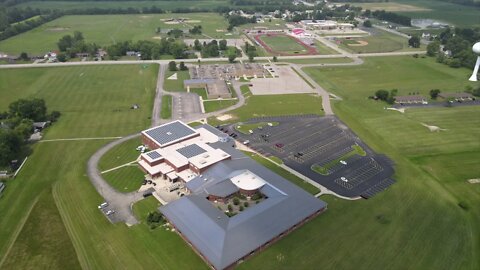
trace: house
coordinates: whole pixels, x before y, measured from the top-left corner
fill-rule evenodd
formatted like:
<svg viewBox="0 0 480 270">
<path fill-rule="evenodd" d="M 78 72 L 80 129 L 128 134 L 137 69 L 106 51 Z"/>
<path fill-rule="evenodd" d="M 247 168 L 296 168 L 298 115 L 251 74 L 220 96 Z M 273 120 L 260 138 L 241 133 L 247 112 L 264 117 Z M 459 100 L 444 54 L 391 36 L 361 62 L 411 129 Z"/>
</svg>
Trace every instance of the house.
<svg viewBox="0 0 480 270">
<path fill-rule="evenodd" d="M 40 131 L 46 128 L 49 124 L 48 120 L 47 122 L 34 122 L 32 125 L 33 129 L 39 131 Z"/>
<path fill-rule="evenodd" d="M 475 100 L 475 98 L 472 94 L 464 92 L 456 93 L 450 92 L 446 92 L 444 93 L 442 92 L 437 96 L 443 99 L 453 99 L 457 101 L 468 101 Z"/>
<path fill-rule="evenodd" d="M 425 97 L 421 95 L 409 95 L 405 96 L 395 96 L 395 103 L 400 104 L 428 104 L 428 99 Z"/>
<path fill-rule="evenodd" d="M 179 157 L 175 152 L 179 152 L 186 158 L 188 163 L 193 162 L 197 159 L 202 159 L 214 151 L 219 151 L 225 158 L 215 161 L 207 168 L 195 173 L 184 184 L 186 195 L 159 208 L 160 211 L 175 230 L 205 261 L 211 268 L 220 270 L 234 267 L 239 262 L 263 249 L 323 212 L 327 209 L 327 204 L 308 193 L 277 174 L 264 167 L 227 143 L 218 140 L 223 133 L 208 125 L 191 128 L 178 120 L 143 132 L 144 139 L 153 146 L 160 147 L 153 151 L 143 154 L 142 158 L 150 155 L 151 166 L 163 166 L 161 160 L 172 162 Z M 181 177 L 180 173 L 172 170 L 176 177 Z M 193 169 L 190 164 L 185 170 Z M 236 199 L 239 205 L 233 207 Z"/>
<path fill-rule="evenodd" d="M 78 52 L 80 53 L 76 53 L 75 56 L 78 58 L 87 58 L 91 55 L 89 53 L 85 52 Z"/>
</svg>

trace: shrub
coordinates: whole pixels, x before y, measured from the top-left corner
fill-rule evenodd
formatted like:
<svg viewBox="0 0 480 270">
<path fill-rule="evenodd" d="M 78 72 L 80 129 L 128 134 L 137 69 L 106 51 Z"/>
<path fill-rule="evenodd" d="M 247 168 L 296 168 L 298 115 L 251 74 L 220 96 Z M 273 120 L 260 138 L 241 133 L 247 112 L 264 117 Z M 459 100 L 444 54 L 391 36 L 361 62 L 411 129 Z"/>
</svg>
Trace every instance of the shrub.
<svg viewBox="0 0 480 270">
<path fill-rule="evenodd" d="M 249 203 L 248 202 L 244 202 L 244 207 L 249 207 Z"/>
<path fill-rule="evenodd" d="M 239 211 L 243 211 L 244 209 L 243 205 L 242 207 L 241 205 L 239 208 Z"/>
<path fill-rule="evenodd" d="M 228 204 L 227 208 L 230 213 L 233 209 L 232 205 L 230 204 Z"/>
<path fill-rule="evenodd" d="M 235 205 L 239 205 L 240 202 L 238 198 L 234 198 L 233 200 L 233 204 Z"/>
</svg>

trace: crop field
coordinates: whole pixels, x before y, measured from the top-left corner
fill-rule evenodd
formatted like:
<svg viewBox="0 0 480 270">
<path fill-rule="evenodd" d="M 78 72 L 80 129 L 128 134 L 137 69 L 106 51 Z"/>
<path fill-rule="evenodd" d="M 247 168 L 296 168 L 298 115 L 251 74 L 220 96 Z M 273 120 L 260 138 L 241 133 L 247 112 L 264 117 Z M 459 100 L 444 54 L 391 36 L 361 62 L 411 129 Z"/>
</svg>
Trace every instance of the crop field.
<svg viewBox="0 0 480 270">
<path fill-rule="evenodd" d="M 184 8 L 213 9 L 220 6 L 229 6 L 229 2 L 222 0 L 195 0 L 187 1 L 189 0 L 171 1 L 159 1 L 156 0 L 152 1 L 35 1 L 22 3 L 14 6 L 18 8 L 24 8 L 29 7 L 42 10 L 51 9 L 69 10 L 76 9 L 86 9 L 97 8 L 101 9 L 114 8 L 121 8 L 125 9 L 130 8 L 149 8 L 153 6 L 166 10 L 173 10 L 179 8 Z"/>
<path fill-rule="evenodd" d="M 34 146 L 33 153 L 16 179 L 7 182 L 8 187 L 0 200 L 0 211 L 2 215 L 0 222 L 0 269 L 18 268 L 79 269 L 159 268 L 174 269 L 208 268 L 177 234 L 160 229 L 151 231 L 144 225 L 128 228 L 123 224 L 111 225 L 96 207 L 102 200 L 86 176 L 86 162 L 93 153 L 108 141 L 104 140 L 73 141 L 58 141 L 39 143 Z M 46 139 L 85 137 L 120 136 L 133 133 L 148 127 L 158 68 L 155 64 L 145 69 L 139 65 L 119 66 L 115 65 L 11 70 L 1 70 L 0 93 L 7 101 L 1 100 L 0 109 L 5 111 L 8 100 L 29 97 L 45 98 L 49 109 L 62 111 L 60 121 L 47 130 Z M 127 109 L 133 100 L 142 106 L 140 110 Z"/>
<path fill-rule="evenodd" d="M 42 55 L 49 51 L 58 49 L 56 44 L 62 36 L 78 31 L 82 32 L 85 38 L 86 42 L 93 42 L 99 45 L 109 45 L 117 42 L 130 40 L 134 41 L 139 40 L 155 40 L 161 37 L 156 33 L 156 29 L 160 28 L 162 32 L 166 32 L 170 29 L 189 29 L 195 25 L 201 25 L 203 33 L 214 38 L 229 38 L 228 32 L 219 32 L 226 29 L 228 24 L 223 17 L 215 13 L 195 13 L 179 14 L 158 14 L 136 15 L 83 15 L 65 16 L 47 23 L 29 31 L 0 42 L 0 51 L 9 54 L 19 55 L 22 51 L 32 55 Z M 168 22 L 163 20 L 172 18 L 188 18 L 189 20 L 185 23 Z M 190 38 L 202 37 L 204 36 L 193 36 Z"/>
<path fill-rule="evenodd" d="M 421 45 L 420 48 L 410 48 L 408 45 L 408 39 L 380 30 L 374 28 L 372 36 L 370 36 L 355 38 L 343 38 L 337 39 L 337 43 L 339 42 L 341 47 L 355 53 L 377 53 L 384 52 L 424 50 L 426 45 Z"/>
<path fill-rule="evenodd" d="M 480 26 L 480 7 L 468 6 L 450 3 L 446 1 L 426 0 L 396 0 L 400 3 L 413 5 L 429 9 L 424 11 L 402 11 L 397 13 L 409 16 L 413 18 L 424 19 L 434 19 L 447 22 L 459 27 L 469 27 Z"/>
</svg>

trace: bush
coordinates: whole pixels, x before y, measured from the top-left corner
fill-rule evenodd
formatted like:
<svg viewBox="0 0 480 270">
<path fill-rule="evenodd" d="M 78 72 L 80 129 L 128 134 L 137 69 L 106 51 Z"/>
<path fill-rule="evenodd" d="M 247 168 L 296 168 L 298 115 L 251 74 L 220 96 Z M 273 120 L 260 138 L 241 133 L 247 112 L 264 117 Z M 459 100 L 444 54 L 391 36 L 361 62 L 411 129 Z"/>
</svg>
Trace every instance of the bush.
<svg viewBox="0 0 480 270">
<path fill-rule="evenodd" d="M 158 224 L 163 222 L 164 220 L 164 219 L 161 213 L 157 211 L 153 212 L 150 212 L 147 217 L 146 222 L 147 220 L 147 224 L 149 224 L 152 229 L 153 224 L 154 226 L 158 226 Z"/>
<path fill-rule="evenodd" d="M 249 203 L 248 202 L 244 202 L 244 207 L 249 207 Z"/>
<path fill-rule="evenodd" d="M 169 71 L 176 71 L 178 70 L 176 64 L 176 62 L 175 61 L 171 61 L 168 63 L 168 67 Z"/>
<path fill-rule="evenodd" d="M 233 208 L 231 204 L 228 204 L 227 207 L 228 211 L 231 212 L 232 212 Z"/>
<path fill-rule="evenodd" d="M 251 199 L 256 201 L 262 198 L 262 195 L 259 193 L 255 193 L 252 197 Z"/>
<path fill-rule="evenodd" d="M 234 198 L 233 200 L 233 204 L 235 205 L 239 205 L 240 202 L 238 198 Z"/>
<path fill-rule="evenodd" d="M 243 211 L 244 209 L 243 205 L 242 207 L 241 205 L 239 208 L 239 211 Z"/>
<path fill-rule="evenodd" d="M 458 206 L 464 210 L 469 210 L 470 207 L 469 206 L 466 202 L 462 201 L 458 203 Z"/>
</svg>

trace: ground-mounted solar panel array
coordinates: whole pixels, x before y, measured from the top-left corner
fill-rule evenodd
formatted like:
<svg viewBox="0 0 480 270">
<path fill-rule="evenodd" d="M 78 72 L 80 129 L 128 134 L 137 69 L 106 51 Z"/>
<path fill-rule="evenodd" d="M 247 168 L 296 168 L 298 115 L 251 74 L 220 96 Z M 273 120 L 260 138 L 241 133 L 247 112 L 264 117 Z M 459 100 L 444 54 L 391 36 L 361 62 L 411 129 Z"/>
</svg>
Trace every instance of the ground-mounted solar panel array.
<svg viewBox="0 0 480 270">
<path fill-rule="evenodd" d="M 349 197 L 360 197 L 369 198 L 389 187 L 394 181 L 391 177 L 394 173 L 391 161 L 386 157 L 375 153 L 353 133 L 350 129 L 334 116 L 321 117 L 312 115 L 296 116 L 257 118 L 244 123 L 237 123 L 228 127 L 229 131 L 238 134 L 237 139 L 243 142 L 249 140 L 248 146 L 266 156 L 274 156 L 280 158 L 284 164 L 338 194 Z M 262 123 L 275 123 L 275 125 L 262 125 L 261 129 L 255 128 L 251 134 L 243 134 L 234 128 L 246 124 Z"/>
<path fill-rule="evenodd" d="M 173 122 L 147 130 L 145 133 L 162 146 L 181 139 L 192 135 L 196 133 L 196 132 L 186 125 L 180 122 L 176 121 L 177 122 Z"/>
</svg>

